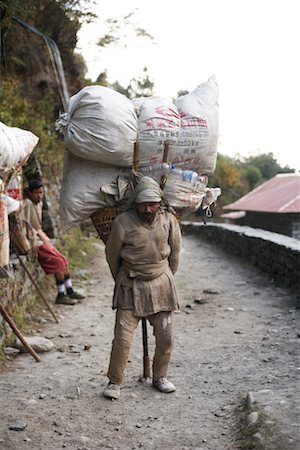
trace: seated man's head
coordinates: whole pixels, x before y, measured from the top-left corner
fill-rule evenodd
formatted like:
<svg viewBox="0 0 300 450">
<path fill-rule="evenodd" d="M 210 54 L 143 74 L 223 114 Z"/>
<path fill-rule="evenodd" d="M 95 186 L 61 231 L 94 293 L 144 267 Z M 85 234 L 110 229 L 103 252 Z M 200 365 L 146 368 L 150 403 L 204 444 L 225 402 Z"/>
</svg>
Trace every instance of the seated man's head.
<svg viewBox="0 0 300 450">
<path fill-rule="evenodd" d="M 30 181 L 28 187 L 28 194 L 31 201 L 35 204 L 37 204 L 41 202 L 43 198 L 44 194 L 44 190 L 42 181 L 40 180 L 35 180 L 37 179 Z"/>
</svg>

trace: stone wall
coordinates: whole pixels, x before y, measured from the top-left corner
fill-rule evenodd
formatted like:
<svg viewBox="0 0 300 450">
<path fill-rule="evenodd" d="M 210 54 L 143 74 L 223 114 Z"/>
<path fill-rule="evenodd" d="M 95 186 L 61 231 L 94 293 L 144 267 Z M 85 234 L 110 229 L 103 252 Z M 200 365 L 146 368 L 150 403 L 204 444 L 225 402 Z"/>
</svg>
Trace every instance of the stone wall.
<svg viewBox="0 0 300 450">
<path fill-rule="evenodd" d="M 287 287 L 299 293 L 300 285 L 300 241 L 283 235 L 249 227 L 225 224 L 205 224 L 194 222 L 183 222 L 181 225 L 184 234 L 192 233 L 200 236 L 216 244 L 229 252 L 239 256 L 268 273 L 277 285 Z"/>
</svg>

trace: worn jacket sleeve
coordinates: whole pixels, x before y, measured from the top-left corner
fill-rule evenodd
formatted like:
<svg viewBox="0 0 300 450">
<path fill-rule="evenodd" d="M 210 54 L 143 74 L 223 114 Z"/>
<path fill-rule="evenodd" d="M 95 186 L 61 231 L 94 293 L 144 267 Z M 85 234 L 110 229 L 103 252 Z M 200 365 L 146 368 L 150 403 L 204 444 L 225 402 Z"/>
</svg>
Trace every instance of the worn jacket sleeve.
<svg viewBox="0 0 300 450">
<path fill-rule="evenodd" d="M 173 214 L 170 213 L 170 226 L 169 243 L 171 250 L 171 252 L 169 256 L 169 264 L 172 272 L 175 274 L 178 268 L 180 259 L 180 255 L 182 243 L 181 231 L 178 222 L 176 218 Z"/>
<path fill-rule="evenodd" d="M 110 268 L 112 276 L 116 280 L 118 273 L 120 269 L 122 260 L 120 254 L 123 243 L 124 234 L 123 227 L 115 220 L 112 227 L 105 249 L 106 259 Z"/>
</svg>

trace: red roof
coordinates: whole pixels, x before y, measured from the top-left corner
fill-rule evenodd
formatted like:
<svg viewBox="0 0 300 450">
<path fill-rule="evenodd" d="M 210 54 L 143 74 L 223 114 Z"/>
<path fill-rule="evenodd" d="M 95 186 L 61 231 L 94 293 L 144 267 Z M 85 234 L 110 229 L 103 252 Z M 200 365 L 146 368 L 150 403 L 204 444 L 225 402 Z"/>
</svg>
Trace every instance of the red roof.
<svg viewBox="0 0 300 450">
<path fill-rule="evenodd" d="M 300 213 L 300 173 L 289 173 L 287 174 L 279 174 L 259 186 L 238 200 L 222 208 L 226 209 L 263 212 L 282 213 Z"/>
</svg>

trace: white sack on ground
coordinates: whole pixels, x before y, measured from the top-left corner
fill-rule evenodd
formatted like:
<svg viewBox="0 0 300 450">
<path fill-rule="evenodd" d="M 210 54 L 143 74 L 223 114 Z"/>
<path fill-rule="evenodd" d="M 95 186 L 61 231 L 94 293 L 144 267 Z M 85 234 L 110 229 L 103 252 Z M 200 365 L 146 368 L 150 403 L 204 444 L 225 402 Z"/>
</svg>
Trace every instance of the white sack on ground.
<svg viewBox="0 0 300 450">
<path fill-rule="evenodd" d="M 81 223 L 89 218 L 96 211 L 101 208 L 108 206 L 104 194 L 100 192 L 100 188 L 104 185 L 111 183 L 118 176 L 120 169 L 116 167 L 82 159 L 65 150 L 64 159 L 64 168 L 60 196 L 60 206 L 59 210 L 62 223 L 65 229 L 71 228 Z"/>
<path fill-rule="evenodd" d="M 4 123 L 0 122 L 0 170 L 9 171 L 23 165 L 32 152 L 34 148 L 37 144 L 40 139 L 30 131 L 21 129 L 16 127 L 10 127 L 5 125 Z"/>
<path fill-rule="evenodd" d="M 75 155 L 81 158 L 117 166 L 132 167 L 133 153 L 134 144 L 137 139 L 137 119 L 133 104 L 127 97 L 109 88 L 101 86 L 87 86 L 71 97 L 69 101 L 67 113 L 63 114 L 56 122 L 57 127 L 64 130 L 66 147 Z"/>
<path fill-rule="evenodd" d="M 163 152 L 165 143 L 177 143 L 180 131 L 180 117 L 177 108 L 172 102 L 160 97 L 152 96 L 154 97 L 136 98 L 132 100 L 138 117 L 138 141 L 140 145 L 140 167 L 149 166 L 162 162 Z"/>
<path fill-rule="evenodd" d="M 174 102 L 178 109 L 181 119 L 181 129 L 178 144 L 174 145 L 170 145 L 169 157 L 176 166 L 196 171 L 197 173 L 208 175 L 213 174 L 216 166 L 217 154 L 218 132 L 219 119 L 218 112 L 219 91 L 215 76 L 211 76 L 207 82 L 201 84 L 195 89 L 188 94 L 180 97 Z"/>
</svg>

